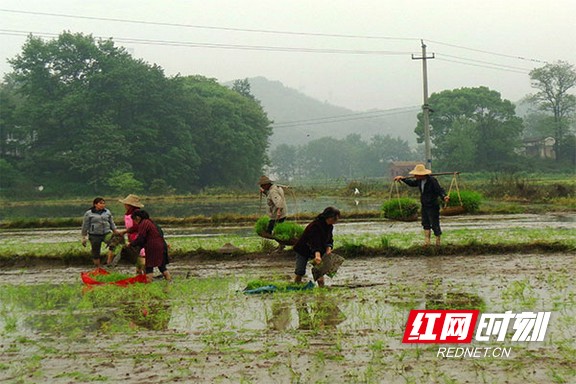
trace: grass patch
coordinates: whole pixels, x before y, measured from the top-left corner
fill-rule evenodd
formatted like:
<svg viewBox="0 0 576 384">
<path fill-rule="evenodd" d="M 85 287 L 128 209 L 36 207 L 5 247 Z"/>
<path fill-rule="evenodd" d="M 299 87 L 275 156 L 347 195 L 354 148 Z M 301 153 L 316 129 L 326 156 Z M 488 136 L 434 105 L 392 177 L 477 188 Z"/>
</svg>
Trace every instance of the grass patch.
<svg viewBox="0 0 576 384">
<path fill-rule="evenodd" d="M 384 202 L 381 209 L 383 213 L 384 217 L 393 220 L 414 220 L 417 216 L 420 205 L 416 200 L 411 198 L 405 197 L 399 197 L 401 198 L 392 199 Z"/>
</svg>

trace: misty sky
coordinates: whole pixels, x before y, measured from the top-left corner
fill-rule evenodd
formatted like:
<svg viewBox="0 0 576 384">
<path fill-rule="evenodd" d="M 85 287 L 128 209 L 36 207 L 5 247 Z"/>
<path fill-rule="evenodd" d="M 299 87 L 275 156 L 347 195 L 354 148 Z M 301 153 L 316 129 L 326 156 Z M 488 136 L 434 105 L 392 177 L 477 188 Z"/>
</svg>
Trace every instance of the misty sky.
<svg viewBox="0 0 576 384">
<path fill-rule="evenodd" d="M 504 98 L 515 101 L 532 92 L 528 71 L 559 59 L 576 65 L 574 45 L 576 38 L 576 0 L 426 0 L 360 0 L 356 1 L 330 0 L 263 1 L 259 0 L 100 0 L 96 1 L 62 0 L 0 0 L 0 74 L 12 70 L 6 60 L 19 54 L 28 33 L 48 38 L 56 36 L 65 30 L 113 39 L 136 57 L 161 66 L 167 75 L 201 75 L 214 78 L 221 82 L 257 76 L 279 81 L 317 99 L 355 110 L 403 108 L 422 104 L 422 62 L 411 58 L 412 53 L 420 57 L 422 38 L 436 58 L 428 61 L 429 94 L 447 89 L 485 85 L 501 93 Z"/>
</svg>

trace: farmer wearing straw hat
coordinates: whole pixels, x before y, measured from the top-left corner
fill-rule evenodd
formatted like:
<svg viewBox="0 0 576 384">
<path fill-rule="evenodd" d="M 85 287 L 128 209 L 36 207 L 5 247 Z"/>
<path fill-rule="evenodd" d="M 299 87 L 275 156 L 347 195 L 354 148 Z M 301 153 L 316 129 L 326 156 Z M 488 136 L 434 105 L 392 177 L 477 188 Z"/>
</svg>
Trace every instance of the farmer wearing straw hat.
<svg viewBox="0 0 576 384">
<path fill-rule="evenodd" d="M 430 245 L 431 231 L 433 231 L 436 238 L 436 245 L 439 246 L 441 242 L 441 236 L 442 232 L 440 226 L 440 207 L 439 198 L 448 203 L 449 197 L 439 183 L 436 178 L 430 175 L 432 171 L 428 169 L 422 164 L 417 164 L 413 170 L 409 172 L 415 179 L 406 178 L 403 176 L 396 176 L 393 180 L 397 182 L 402 181 L 407 185 L 413 187 L 418 187 L 421 194 L 422 225 L 424 229 L 426 246 Z"/>
<path fill-rule="evenodd" d="M 282 187 L 276 185 L 266 176 L 260 176 L 258 183 L 260 187 L 260 193 L 266 195 L 267 199 L 267 205 L 268 207 L 267 212 L 270 219 L 266 231 L 267 233 L 272 234 L 275 224 L 286 221 L 287 212 L 287 208 L 285 196 Z"/>
<path fill-rule="evenodd" d="M 128 242 L 134 241 L 138 235 L 138 224 L 134 222 L 131 216 L 135 211 L 144 207 L 144 204 L 140 201 L 140 197 L 134 194 L 129 194 L 125 199 L 119 199 L 119 202 L 124 204 L 125 212 L 124 218 L 125 230 L 120 233 L 128 233 Z M 137 256 L 136 271 L 139 275 L 144 273 L 145 257 L 145 252 L 144 248 L 141 248 Z M 130 248 L 128 252 L 138 252 L 138 250 Z"/>
</svg>

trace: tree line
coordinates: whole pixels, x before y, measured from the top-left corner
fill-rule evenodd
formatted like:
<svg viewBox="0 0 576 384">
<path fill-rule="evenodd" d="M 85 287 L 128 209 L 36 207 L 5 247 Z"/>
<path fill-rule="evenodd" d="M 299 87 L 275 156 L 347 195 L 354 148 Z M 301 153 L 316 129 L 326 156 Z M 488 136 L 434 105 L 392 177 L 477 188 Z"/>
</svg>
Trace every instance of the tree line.
<svg viewBox="0 0 576 384">
<path fill-rule="evenodd" d="M 231 89 L 203 76 L 166 76 L 161 67 L 133 58 L 124 48 L 115 46 L 113 40 L 96 40 L 92 36 L 65 32 L 57 38 L 46 41 L 30 35 L 23 47 L 21 53 L 9 61 L 13 69 L 0 84 L 0 190 L 23 193 L 41 185 L 54 194 L 75 194 L 144 192 L 153 194 L 194 192 L 207 187 L 252 187 L 266 165 L 281 179 L 303 178 L 372 177 L 385 175 L 390 161 L 421 160 L 423 156 L 405 140 L 378 135 L 365 142 L 357 133 L 343 139 L 323 138 L 301 145 L 282 144 L 267 154 L 272 131 L 271 122 L 259 102 L 250 92 L 248 80 L 236 80 Z M 522 139 L 531 136 L 553 136 L 556 167 L 576 165 L 575 113 L 576 97 L 569 92 L 576 84 L 576 71 L 573 65 L 561 61 L 533 70 L 529 76 L 536 93 L 525 98 L 537 108 L 523 119 L 516 115 L 515 105 L 487 87 L 463 88 L 434 93 L 429 97 L 431 134 L 435 170 L 488 171 L 528 170 L 534 165 L 521 156 Z M 415 130 L 420 143 L 423 139 L 423 117 L 420 113 Z"/>
</svg>

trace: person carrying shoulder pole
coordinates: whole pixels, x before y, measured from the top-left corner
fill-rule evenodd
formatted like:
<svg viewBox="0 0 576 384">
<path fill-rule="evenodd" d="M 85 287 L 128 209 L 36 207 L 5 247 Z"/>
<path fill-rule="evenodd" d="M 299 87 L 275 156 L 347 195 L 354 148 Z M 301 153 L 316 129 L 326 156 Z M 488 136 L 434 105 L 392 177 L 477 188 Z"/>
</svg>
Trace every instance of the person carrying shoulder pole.
<svg viewBox="0 0 576 384">
<path fill-rule="evenodd" d="M 418 187 L 420 192 L 422 217 L 421 222 L 424 229 L 425 239 L 425 246 L 430 245 L 431 231 L 433 231 L 436 238 L 436 244 L 438 247 L 441 243 L 440 210 L 439 198 L 448 203 L 449 197 L 439 183 L 435 177 L 431 176 L 432 171 L 428 169 L 422 164 L 417 164 L 413 170 L 408 173 L 414 176 L 414 180 L 403 176 L 396 176 L 393 181 L 397 182 L 401 181 L 411 187 Z"/>
<path fill-rule="evenodd" d="M 267 199 L 267 212 L 270 219 L 266 231 L 268 234 L 272 234 L 274 227 L 277 223 L 281 223 L 285 221 L 287 216 L 287 206 L 284 191 L 280 186 L 273 184 L 273 181 L 266 176 L 261 176 L 258 182 L 260 189 L 260 193 L 265 195 Z"/>
</svg>

